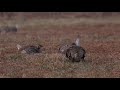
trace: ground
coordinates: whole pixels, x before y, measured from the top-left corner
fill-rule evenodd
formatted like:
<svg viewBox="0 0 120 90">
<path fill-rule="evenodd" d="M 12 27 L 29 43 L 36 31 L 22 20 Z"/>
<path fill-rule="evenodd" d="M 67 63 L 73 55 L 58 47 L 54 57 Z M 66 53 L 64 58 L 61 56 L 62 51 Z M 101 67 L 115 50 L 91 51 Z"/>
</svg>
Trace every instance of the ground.
<svg viewBox="0 0 120 90">
<path fill-rule="evenodd" d="M 107 18 L 106 17 L 100 18 L 96 18 L 98 17 L 93 18 L 87 17 L 89 18 L 81 17 L 68 17 L 68 19 L 66 15 L 66 17 L 56 18 L 44 18 L 36 17 L 29 19 L 16 18 L 10 19 L 5 19 L 1 18 L 0 25 L 6 24 L 9 25 L 13 25 L 17 24 L 19 26 L 18 31 L 19 32 L 14 33 L 10 33 L 0 34 L 0 78 L 119 78 L 120 76 L 120 48 L 119 50 L 120 44 L 120 16 L 114 16 Z M 60 45 L 61 44 L 67 42 L 74 42 L 78 33 L 80 36 L 80 44 L 86 51 L 86 53 L 85 62 L 74 63 L 67 61 L 67 59 L 64 54 L 59 53 L 58 49 Z M 19 44 L 23 46 L 25 45 L 34 44 L 40 44 L 44 46 L 44 50 L 41 53 L 28 55 L 26 54 L 22 54 L 18 51 L 16 45 Z"/>
</svg>

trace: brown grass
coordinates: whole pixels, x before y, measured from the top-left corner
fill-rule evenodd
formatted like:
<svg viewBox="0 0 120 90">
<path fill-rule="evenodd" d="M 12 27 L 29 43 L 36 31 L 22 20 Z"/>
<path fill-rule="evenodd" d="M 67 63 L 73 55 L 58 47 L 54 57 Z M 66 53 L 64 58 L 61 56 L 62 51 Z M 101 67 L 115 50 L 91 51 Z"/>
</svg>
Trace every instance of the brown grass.
<svg viewBox="0 0 120 90">
<path fill-rule="evenodd" d="M 77 17 L 71 18 L 63 18 L 55 19 L 53 18 L 45 19 L 37 17 L 38 18 L 34 18 L 24 21 L 25 20 L 15 19 L 10 20 L 4 19 L 5 20 L 0 22 L 1 25 L 6 23 L 8 25 L 18 24 L 19 26 L 19 31 L 16 33 L 12 33 L 0 34 L 0 78 L 9 78 L 7 77 L 14 78 L 119 78 L 120 76 L 120 51 L 119 47 L 120 43 L 120 27 L 119 16 L 117 19 L 113 17 L 101 20 L 103 19 L 94 18 L 96 19 L 90 18 L 89 19 Z M 81 42 L 81 46 L 84 47 L 87 53 L 85 58 L 86 62 L 74 63 L 69 62 L 66 57 L 58 52 L 58 49 L 59 45 L 65 42 L 70 42 L 74 41 L 77 35 L 79 33 Z M 39 44 L 44 45 L 45 50 L 41 53 L 32 55 L 22 54 L 18 52 L 16 46 L 18 44 L 24 45 L 33 44 Z"/>
</svg>

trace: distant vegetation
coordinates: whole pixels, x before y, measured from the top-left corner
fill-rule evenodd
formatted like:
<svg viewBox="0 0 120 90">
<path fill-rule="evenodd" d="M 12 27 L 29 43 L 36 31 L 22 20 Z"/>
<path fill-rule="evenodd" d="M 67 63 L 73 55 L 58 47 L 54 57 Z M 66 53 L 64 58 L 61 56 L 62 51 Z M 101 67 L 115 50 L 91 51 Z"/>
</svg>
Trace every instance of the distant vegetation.
<svg viewBox="0 0 120 90">
<path fill-rule="evenodd" d="M 120 12 L 0 12 L 0 17 L 7 17 L 11 18 L 15 16 L 18 16 L 31 17 L 29 18 L 33 17 L 37 17 L 35 16 L 40 17 L 46 18 L 57 17 L 55 18 L 60 17 L 58 18 L 63 17 L 104 17 L 108 16 L 106 17 L 111 16 L 120 16 Z"/>
</svg>

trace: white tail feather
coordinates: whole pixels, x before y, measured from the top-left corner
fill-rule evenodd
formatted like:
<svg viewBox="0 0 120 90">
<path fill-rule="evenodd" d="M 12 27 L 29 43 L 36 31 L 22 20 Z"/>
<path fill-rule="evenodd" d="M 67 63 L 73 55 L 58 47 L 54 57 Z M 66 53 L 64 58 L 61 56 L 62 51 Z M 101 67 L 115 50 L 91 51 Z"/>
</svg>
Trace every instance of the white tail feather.
<svg viewBox="0 0 120 90">
<path fill-rule="evenodd" d="M 23 47 L 21 45 L 17 44 L 17 49 L 19 50 Z"/>
<path fill-rule="evenodd" d="M 80 46 L 80 39 L 78 37 L 75 42 L 76 45 L 79 46 Z"/>
<path fill-rule="evenodd" d="M 19 25 L 17 24 L 14 26 L 17 28 L 19 28 Z"/>
</svg>

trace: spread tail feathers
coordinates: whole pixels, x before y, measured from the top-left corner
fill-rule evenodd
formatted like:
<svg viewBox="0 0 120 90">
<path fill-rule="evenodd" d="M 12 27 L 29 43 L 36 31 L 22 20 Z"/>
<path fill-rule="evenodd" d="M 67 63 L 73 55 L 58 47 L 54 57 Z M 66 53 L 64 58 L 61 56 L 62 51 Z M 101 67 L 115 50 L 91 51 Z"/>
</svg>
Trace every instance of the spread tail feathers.
<svg viewBox="0 0 120 90">
<path fill-rule="evenodd" d="M 75 42 L 76 45 L 79 46 L 80 46 L 80 40 L 78 36 Z"/>
<path fill-rule="evenodd" d="M 79 38 L 77 38 L 75 43 L 76 43 L 77 46 L 80 46 L 80 42 Z"/>
<path fill-rule="evenodd" d="M 23 47 L 21 45 L 17 44 L 17 49 L 19 50 Z"/>
</svg>

